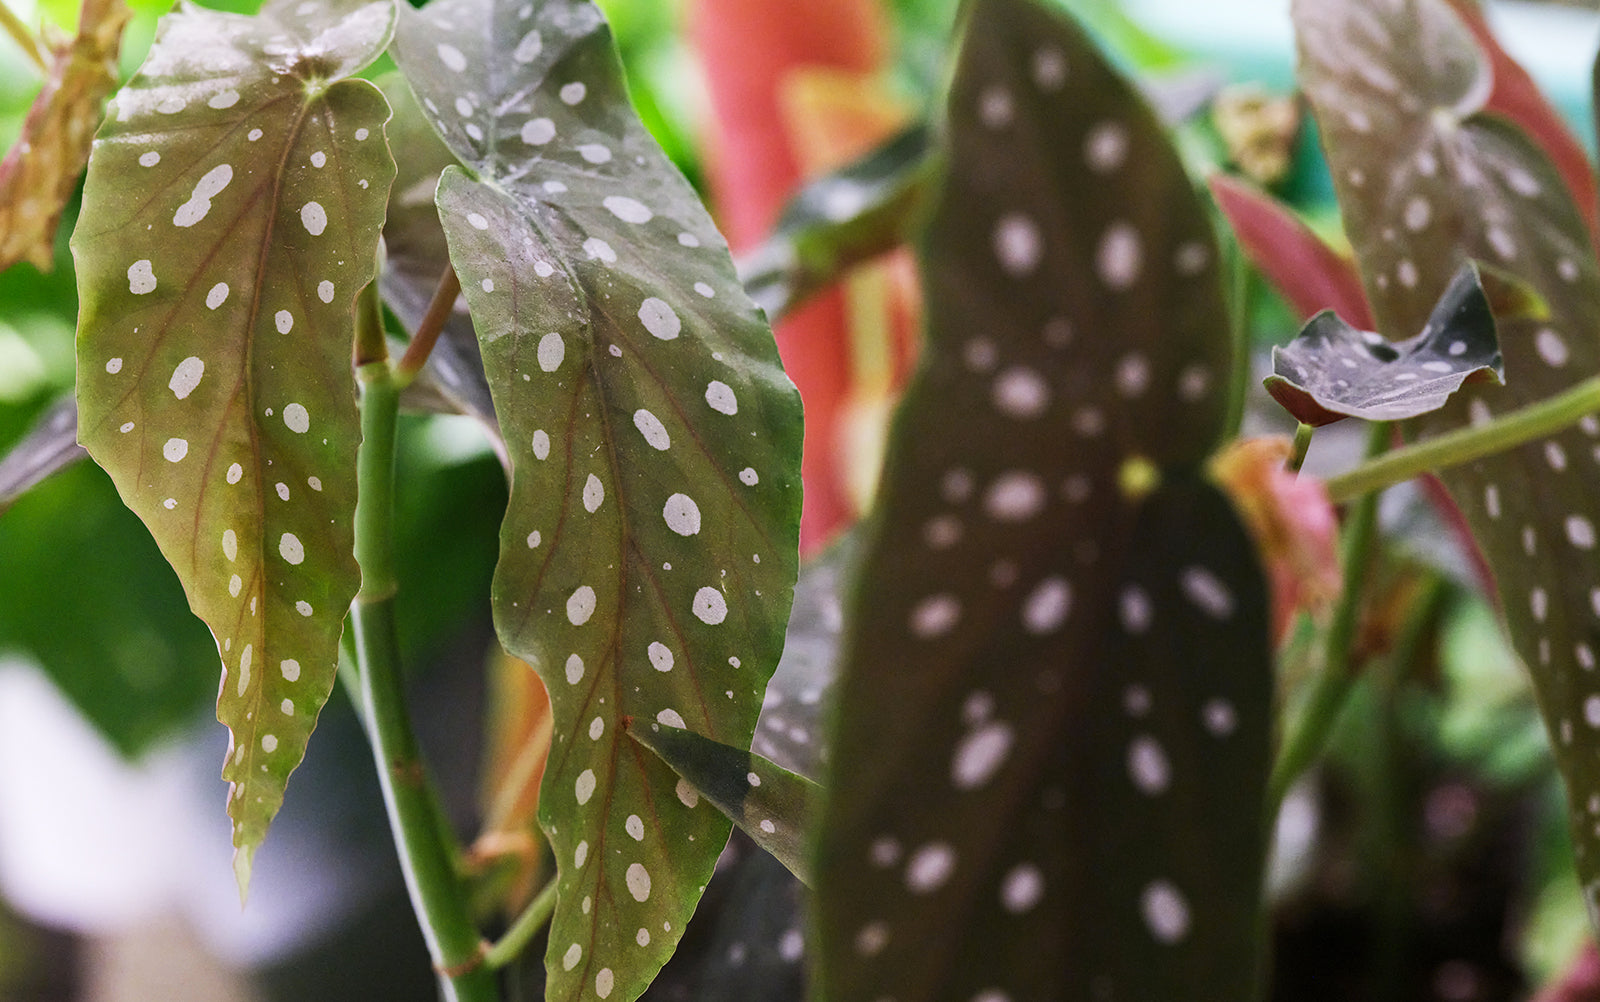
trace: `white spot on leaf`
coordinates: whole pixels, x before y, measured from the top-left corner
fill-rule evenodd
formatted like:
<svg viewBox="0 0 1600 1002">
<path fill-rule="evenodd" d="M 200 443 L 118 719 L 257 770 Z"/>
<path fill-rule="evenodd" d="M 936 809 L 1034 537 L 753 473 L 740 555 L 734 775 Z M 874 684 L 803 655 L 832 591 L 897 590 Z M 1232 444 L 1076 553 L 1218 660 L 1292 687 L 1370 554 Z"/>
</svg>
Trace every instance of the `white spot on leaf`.
<svg viewBox="0 0 1600 1002">
<path fill-rule="evenodd" d="M 656 297 L 649 297 L 643 301 L 638 311 L 638 316 L 647 331 L 656 338 L 663 340 L 671 340 L 677 338 L 681 331 L 681 321 L 668 303 Z"/>
<path fill-rule="evenodd" d="M 566 604 L 566 612 L 570 623 L 575 626 L 581 626 L 588 622 L 596 608 L 596 596 L 592 586 L 584 585 L 577 588 L 569 597 Z"/>
<path fill-rule="evenodd" d="M 687 537 L 697 534 L 701 527 L 701 513 L 695 501 L 687 495 L 680 493 L 674 493 L 667 500 L 663 510 L 663 517 L 668 527 L 678 535 Z"/>
<path fill-rule="evenodd" d="M 632 863 L 627 869 L 625 879 L 629 891 L 636 901 L 643 902 L 649 898 L 651 891 L 651 878 L 646 868 L 638 863 Z"/>
<path fill-rule="evenodd" d="M 708 625 L 719 625 L 725 620 L 728 610 L 725 597 L 717 589 L 710 587 L 701 587 L 695 594 L 692 607 L 695 616 Z"/>
<path fill-rule="evenodd" d="M 205 362 L 197 356 L 189 356 L 177 365 L 169 381 L 169 388 L 178 400 L 186 399 L 201 382 L 205 369 Z"/>
<path fill-rule="evenodd" d="M 146 258 L 135 262 L 128 268 L 127 273 L 130 292 L 135 295 L 145 295 L 157 288 L 157 281 L 153 273 L 151 261 Z"/>
</svg>

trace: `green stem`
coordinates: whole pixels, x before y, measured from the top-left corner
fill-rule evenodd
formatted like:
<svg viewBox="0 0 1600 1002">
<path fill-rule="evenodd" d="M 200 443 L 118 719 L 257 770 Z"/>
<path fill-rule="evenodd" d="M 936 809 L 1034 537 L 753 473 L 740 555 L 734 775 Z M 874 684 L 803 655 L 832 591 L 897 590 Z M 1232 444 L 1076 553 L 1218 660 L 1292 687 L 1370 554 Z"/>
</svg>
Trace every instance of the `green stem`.
<svg viewBox="0 0 1600 1002">
<path fill-rule="evenodd" d="M 1355 468 L 1327 480 L 1326 487 L 1334 502 L 1347 501 L 1439 469 L 1468 462 L 1554 434 L 1588 415 L 1600 410 L 1600 377 L 1592 377 L 1558 395 L 1508 413 L 1482 425 L 1453 430 L 1366 461 Z"/>
<path fill-rule="evenodd" d="M 1291 473 L 1298 474 L 1302 468 L 1315 432 L 1315 427 L 1302 422 L 1298 426 L 1294 437 L 1291 454 L 1286 461 L 1286 470 Z"/>
<path fill-rule="evenodd" d="M 557 881 L 552 878 L 515 921 L 503 936 L 485 954 L 485 964 L 492 969 L 499 969 L 514 961 L 523 951 L 531 940 L 549 921 L 555 908 L 557 893 Z"/>
<path fill-rule="evenodd" d="M 453 866 L 453 851 L 443 832 L 442 813 L 429 785 L 405 705 L 395 624 L 394 597 L 397 588 L 393 560 L 393 496 L 399 390 L 386 361 L 368 363 L 359 369 L 363 440 L 358 458 L 358 494 L 355 553 L 362 570 L 362 584 L 352 611 L 361 692 L 358 707 L 364 714 L 387 811 L 408 891 L 447 1002 L 499 1002 L 495 973 L 484 964 L 485 944 L 469 917 L 465 895 Z"/>
<path fill-rule="evenodd" d="M 46 57 L 46 52 L 38 39 L 5 3 L 0 2 L 0 29 L 13 40 L 33 64 L 46 75 L 50 75 L 50 67 Z"/>
<path fill-rule="evenodd" d="M 1320 755 L 1347 700 L 1354 675 L 1350 661 L 1359 624 L 1366 573 L 1375 539 L 1378 493 L 1365 494 L 1353 508 L 1344 535 L 1341 558 L 1345 574 L 1344 586 L 1325 639 L 1320 670 L 1312 683 L 1312 693 L 1285 739 L 1273 767 L 1268 790 L 1269 817 L 1274 818 L 1293 783 Z M 1377 423 L 1372 426 L 1368 447 L 1369 456 L 1382 449 L 1391 431 L 1388 423 Z"/>
</svg>

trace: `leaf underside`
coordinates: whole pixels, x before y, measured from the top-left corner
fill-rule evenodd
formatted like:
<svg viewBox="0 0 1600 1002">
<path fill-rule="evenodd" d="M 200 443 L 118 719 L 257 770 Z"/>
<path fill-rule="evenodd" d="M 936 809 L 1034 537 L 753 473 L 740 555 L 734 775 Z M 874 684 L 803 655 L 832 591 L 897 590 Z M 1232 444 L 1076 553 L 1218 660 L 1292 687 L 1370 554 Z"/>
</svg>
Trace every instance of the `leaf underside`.
<svg viewBox="0 0 1600 1002">
<path fill-rule="evenodd" d="M 278 0 L 253 18 L 189 7 L 164 19 L 144 68 L 118 97 L 94 145 L 80 220 L 73 239 L 81 301 L 78 342 L 79 438 L 154 536 L 216 640 L 224 663 L 217 713 L 233 737 L 225 767 L 240 889 L 335 678 L 339 632 L 360 578 L 352 553 L 359 427 L 350 368 L 353 299 L 373 275 L 379 229 L 394 167 L 382 132 L 389 108 L 371 84 L 345 78 L 381 54 L 393 28 L 390 4 L 299 4 Z"/>
<path fill-rule="evenodd" d="M 28 432 L 0 458 L 0 514 L 4 513 L 17 498 L 51 475 L 73 464 L 86 455 L 77 442 L 77 408 L 74 399 L 68 398 L 53 405 L 44 412 Z"/>
<path fill-rule="evenodd" d="M 923 244 L 929 351 L 896 421 L 883 489 L 847 621 L 825 806 L 815 856 L 815 997 L 848 1000 L 1247 999 L 1253 986 L 1270 694 L 1265 590 L 1251 545 L 1225 498 L 1198 471 L 1224 426 L 1231 353 L 1210 224 L 1161 126 L 1079 30 L 1052 11 L 1026 0 L 974 2 L 949 103 L 949 172 Z"/>
<path fill-rule="evenodd" d="M 394 111 L 387 130 L 392 147 L 406 151 L 393 186 L 383 232 L 386 255 L 379 285 L 384 299 L 409 331 L 415 333 L 451 260 L 434 199 L 440 173 L 458 160 L 441 141 L 402 76 L 394 72 L 377 81 Z M 474 417 L 483 427 L 504 462 L 504 448 L 465 299 L 459 297 L 442 333 L 413 389 L 424 383 L 448 403 L 448 410 Z"/>
<path fill-rule="evenodd" d="M 592 4 L 557 0 L 538 5 L 445 0 L 402 17 L 395 57 L 431 122 L 464 167 L 445 170 L 436 198 L 455 267 L 467 297 L 514 474 L 493 594 L 496 625 L 505 647 L 537 668 L 550 691 L 555 735 L 540 800 L 540 817 L 557 860 L 559 895 L 546 960 L 549 999 L 636 998 L 674 950 L 726 840 L 730 824 L 715 808 L 694 798 L 669 767 L 625 735 L 621 718 L 687 728 L 731 746 L 749 745 L 765 686 L 781 652 L 798 559 L 800 407 L 762 315 L 741 292 L 723 241 L 690 189 L 630 109 L 609 30 Z"/>
<path fill-rule="evenodd" d="M 85 0 L 80 12 L 77 36 L 55 59 L 44 88 L 27 115 L 20 138 L 0 162 L 0 272 L 23 259 L 46 271 L 54 259 L 54 237 L 59 216 L 74 191 L 85 163 L 105 99 L 118 84 L 117 60 L 123 29 L 132 13 L 122 0 Z"/>
<path fill-rule="evenodd" d="M 824 552 L 808 561 L 798 577 L 782 657 L 769 684 L 751 747 L 753 751 L 789 771 L 813 780 L 820 775 L 828 758 L 827 732 L 823 724 L 837 678 L 840 636 L 843 625 L 841 595 L 854 575 L 860 550 L 859 530 L 846 532 Z"/>
<path fill-rule="evenodd" d="M 804 185 L 787 204 L 772 233 L 738 265 L 747 294 L 775 320 L 786 315 L 852 267 L 902 244 L 919 209 L 924 205 L 933 175 L 933 135 L 924 124 L 904 130 L 858 161 Z"/>
<path fill-rule="evenodd" d="M 631 736 L 666 762 L 688 783 L 697 796 L 705 796 L 759 846 L 774 856 L 801 881 L 810 884 L 803 850 L 818 789 L 816 784 L 746 750 L 716 742 L 688 730 L 652 723 L 628 729 Z"/>
<path fill-rule="evenodd" d="M 1477 277 L 1476 268 L 1464 264 L 1438 302 L 1422 332 L 1405 341 L 1391 342 L 1375 332 L 1358 330 L 1329 311 L 1316 315 L 1290 345 L 1272 350 L 1274 374 L 1265 380 L 1265 387 L 1280 404 L 1302 423 L 1319 427 L 1351 416 L 1376 421 L 1404 420 L 1439 409 L 1465 382 L 1488 380 L 1503 383 L 1503 368 L 1489 299 Z"/>
<path fill-rule="evenodd" d="M 1488 68 L 1466 25 L 1440 0 L 1327 4 L 1300 1 L 1294 7 L 1301 54 L 1301 77 L 1320 125 L 1346 223 L 1381 330 L 1415 329 L 1461 260 L 1472 257 L 1498 266 L 1525 280 L 1548 306 L 1548 319 L 1501 319 L 1499 336 L 1509 382 L 1505 387 L 1472 385 L 1444 408 L 1407 425 L 1409 436 L 1438 432 L 1547 398 L 1600 370 L 1600 279 L 1586 227 L 1550 161 L 1519 130 L 1481 111 L 1491 87 Z M 1513 645 L 1528 667 L 1568 790 L 1578 867 L 1594 915 L 1600 888 L 1600 840 L 1591 806 L 1600 803 L 1600 761 L 1594 754 L 1594 722 L 1600 720 L 1600 688 L 1595 675 L 1600 629 L 1600 564 L 1595 561 L 1595 500 L 1600 494 L 1600 423 L 1592 415 L 1564 433 L 1440 474 L 1471 526 L 1496 577 Z"/>
</svg>

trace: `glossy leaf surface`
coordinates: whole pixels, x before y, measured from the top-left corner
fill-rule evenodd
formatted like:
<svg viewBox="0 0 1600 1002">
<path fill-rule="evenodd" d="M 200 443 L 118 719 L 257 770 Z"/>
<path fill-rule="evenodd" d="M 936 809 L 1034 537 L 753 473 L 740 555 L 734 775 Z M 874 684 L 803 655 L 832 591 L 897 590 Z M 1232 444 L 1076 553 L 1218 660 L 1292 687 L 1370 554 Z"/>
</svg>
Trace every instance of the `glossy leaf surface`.
<svg viewBox="0 0 1600 1002">
<path fill-rule="evenodd" d="M 1265 380 L 1266 388 L 1280 404 L 1301 422 L 1318 427 L 1350 416 L 1376 421 L 1404 420 L 1437 410 L 1468 380 L 1503 382 L 1503 368 L 1490 301 L 1470 264 L 1458 271 L 1420 333 L 1404 341 L 1391 342 L 1375 332 L 1358 330 L 1327 310 L 1314 317 L 1290 345 L 1272 350 L 1274 374 Z"/>
<path fill-rule="evenodd" d="M 0 516 L 21 495 L 46 478 L 85 457 L 85 453 L 77 443 L 77 410 L 75 402 L 70 398 L 59 402 L 46 410 L 31 429 L 0 458 Z"/>
<path fill-rule="evenodd" d="M 78 341 L 80 439 L 151 531 L 185 586 L 191 606 L 213 631 L 224 664 L 217 715 L 234 737 L 224 769 L 240 887 L 333 683 L 342 623 L 360 580 L 352 552 L 358 424 L 350 365 L 354 299 L 374 273 L 378 233 L 394 168 L 383 135 L 388 106 L 370 83 L 345 78 L 382 53 L 393 27 L 390 5 L 347 2 L 296 6 L 284 0 L 251 17 L 188 8 L 165 19 L 144 68 L 119 95 L 95 145 L 74 246 L 82 305 Z"/>
<path fill-rule="evenodd" d="M 622 717 L 684 727 L 731 745 L 749 744 L 767 679 L 779 659 L 797 564 L 800 411 L 762 315 L 742 293 L 723 242 L 692 192 L 632 114 L 607 26 L 593 5 L 572 0 L 532 5 L 448 0 L 402 18 L 396 57 L 436 129 L 467 169 L 447 168 L 437 194 L 440 215 L 468 301 L 514 472 L 494 590 L 495 621 L 505 647 L 538 669 L 550 692 L 555 736 L 540 800 L 540 818 L 555 852 L 560 890 L 547 957 L 550 999 L 636 998 L 674 948 L 725 843 L 730 825 L 712 806 L 680 795 L 674 772 L 624 734 Z"/>
<path fill-rule="evenodd" d="M 655 722 L 628 728 L 631 736 L 670 765 L 698 796 L 704 796 L 758 844 L 804 882 L 810 882 L 803 850 L 818 789 L 816 784 L 750 752 L 708 739 L 693 732 Z"/>
<path fill-rule="evenodd" d="M 105 101 L 118 82 L 117 61 L 123 29 L 131 14 L 123 0 L 85 0 L 79 15 L 79 30 L 72 42 L 56 54 L 49 78 L 28 114 L 20 138 L 0 162 L 0 272 L 23 259 L 44 271 L 50 267 L 54 257 L 54 236 L 59 215 L 77 187 Z"/>
<path fill-rule="evenodd" d="M 905 130 L 861 160 L 802 186 L 785 208 L 772 235 L 740 261 L 740 274 L 749 296 L 774 319 L 780 318 L 853 266 L 889 250 L 904 241 L 926 196 L 933 176 L 932 137 L 924 125 Z"/>
<path fill-rule="evenodd" d="M 1389 4 L 1363 0 L 1346 4 L 1296 3 L 1303 82 L 1321 127 L 1348 228 L 1381 330 L 1416 329 L 1462 259 L 1472 257 L 1504 268 L 1529 283 L 1550 308 L 1548 320 L 1507 320 L 1498 326 L 1508 379 L 1506 387 L 1471 386 L 1448 406 L 1413 423 L 1411 434 L 1452 428 L 1543 399 L 1600 370 L 1600 279 L 1586 226 L 1551 162 L 1521 133 L 1497 117 L 1481 114 L 1490 86 L 1488 67 L 1465 24 L 1441 0 L 1410 0 Z M 1600 422 L 1591 417 L 1560 435 L 1478 462 L 1441 471 L 1441 477 L 1463 510 L 1495 574 L 1513 645 L 1531 671 L 1557 759 L 1568 785 L 1578 867 L 1593 903 L 1600 890 L 1600 842 L 1588 805 L 1600 789 L 1591 721 L 1600 720 L 1595 648 L 1600 580 L 1594 555 L 1600 474 L 1595 452 Z"/>
<path fill-rule="evenodd" d="M 949 172 L 923 243 L 929 352 L 898 416 L 881 496 L 847 621 L 826 805 L 816 851 L 815 996 L 834 1002 L 896 1000 L 1252 998 L 1270 695 L 1266 594 L 1252 546 L 1227 502 L 1199 471 L 1224 426 L 1231 351 L 1209 222 L 1160 123 L 1063 15 L 1029 0 L 979 0 L 972 4 L 949 104 Z"/>
</svg>

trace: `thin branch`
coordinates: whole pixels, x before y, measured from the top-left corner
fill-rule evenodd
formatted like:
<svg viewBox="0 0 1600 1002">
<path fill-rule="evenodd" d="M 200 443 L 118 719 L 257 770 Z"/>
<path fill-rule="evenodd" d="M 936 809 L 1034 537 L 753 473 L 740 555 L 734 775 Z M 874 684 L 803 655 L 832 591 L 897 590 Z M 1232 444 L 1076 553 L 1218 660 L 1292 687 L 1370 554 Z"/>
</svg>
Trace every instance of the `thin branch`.
<svg viewBox="0 0 1600 1002">
<path fill-rule="evenodd" d="M 449 318 L 461 289 L 458 277 L 452 265 L 447 265 L 422 320 L 396 369 L 396 377 L 401 386 L 408 384 L 423 368 Z"/>
<path fill-rule="evenodd" d="M 1351 659 L 1360 619 L 1362 600 L 1376 532 L 1378 493 L 1363 495 L 1353 510 L 1345 530 L 1341 557 L 1346 581 L 1324 640 L 1321 662 L 1305 707 L 1288 730 L 1273 767 L 1268 788 L 1269 818 L 1275 818 L 1291 786 L 1320 755 L 1347 701 L 1354 674 Z M 1372 426 L 1368 443 L 1368 456 L 1380 451 L 1389 439 L 1390 425 L 1382 421 Z"/>
<path fill-rule="evenodd" d="M 1482 425 L 1450 431 L 1371 459 L 1344 473 L 1327 479 L 1328 494 L 1336 503 L 1348 501 L 1424 474 L 1475 460 L 1554 434 L 1588 415 L 1600 411 L 1600 377 L 1591 377 L 1558 395 L 1508 413 Z"/>
<path fill-rule="evenodd" d="M 515 921 L 501 939 L 488 949 L 484 957 L 485 964 L 492 969 L 499 969 L 514 961 L 523 951 L 531 940 L 549 921 L 555 908 L 557 896 L 557 882 L 553 877 Z"/>
<path fill-rule="evenodd" d="M 48 53 L 41 42 L 4 2 L 0 0 L 0 29 L 13 40 L 28 58 L 44 75 L 49 76 L 51 68 L 47 57 Z"/>
</svg>

